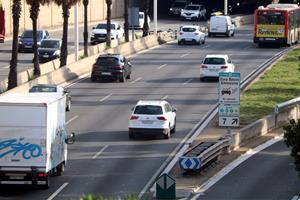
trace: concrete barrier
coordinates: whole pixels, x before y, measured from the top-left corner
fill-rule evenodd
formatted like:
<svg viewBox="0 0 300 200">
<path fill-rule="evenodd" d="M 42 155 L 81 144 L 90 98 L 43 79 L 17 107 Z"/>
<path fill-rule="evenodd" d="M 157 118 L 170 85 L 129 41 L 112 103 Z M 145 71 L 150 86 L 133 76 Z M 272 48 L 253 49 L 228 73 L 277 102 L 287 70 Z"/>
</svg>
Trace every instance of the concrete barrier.
<svg viewBox="0 0 300 200">
<path fill-rule="evenodd" d="M 300 116 L 300 108 L 298 105 L 294 105 L 296 106 L 289 107 L 282 111 L 276 115 L 275 113 L 267 116 L 235 132 L 234 131 L 230 133 L 231 143 L 230 148 L 234 150 L 237 149 L 244 144 L 249 141 L 249 139 L 253 138 L 257 136 L 262 136 L 275 129 L 276 128 L 281 127 L 287 124 L 288 124 L 289 120 L 292 119 L 298 119 Z"/>
<path fill-rule="evenodd" d="M 252 24 L 254 23 L 254 16 L 252 15 L 246 15 L 244 16 L 240 16 L 234 17 L 234 20 L 236 27 L 240 27 L 241 25 Z"/>
<path fill-rule="evenodd" d="M 30 75 L 32 75 L 32 70 L 27 71 L 20 73 L 20 78 L 19 80 L 24 83 L 13 89 L 3 93 L 3 94 L 10 93 L 18 93 L 27 92 L 33 85 L 42 83 L 47 84 L 61 84 L 76 78 L 84 74 L 91 72 L 91 68 L 95 60 L 98 56 L 98 52 L 95 55 L 82 59 L 77 62 L 74 62 L 64 67 L 60 68 L 58 66 L 57 60 L 53 61 L 46 65 L 45 69 L 43 69 L 43 72 L 48 72 L 37 78 L 33 80 L 30 80 Z M 162 35 L 150 35 L 146 37 L 137 40 L 122 44 L 118 46 L 117 41 L 111 44 L 114 48 L 108 49 L 100 53 L 121 53 L 127 56 L 140 51 L 146 49 L 159 45 L 161 41 L 167 42 L 172 40 L 172 38 L 167 38 L 167 35 Z M 4 82 L 0 82 L 0 86 L 7 87 L 7 84 Z M 102 50 L 103 46 L 103 44 L 97 46 L 98 50 Z M 54 71 L 49 71 L 53 66 Z M 96 47 L 92 47 L 90 48 L 96 49 Z M 84 51 L 80 51 L 81 53 Z"/>
</svg>

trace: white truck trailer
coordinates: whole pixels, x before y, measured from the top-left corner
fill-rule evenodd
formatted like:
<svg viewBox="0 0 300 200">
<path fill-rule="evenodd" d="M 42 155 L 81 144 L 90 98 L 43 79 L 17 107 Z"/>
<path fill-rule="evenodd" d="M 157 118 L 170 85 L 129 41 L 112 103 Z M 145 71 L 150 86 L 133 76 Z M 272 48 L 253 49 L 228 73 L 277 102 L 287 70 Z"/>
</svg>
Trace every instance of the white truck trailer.
<svg viewBox="0 0 300 200">
<path fill-rule="evenodd" d="M 0 96 L 0 184 L 29 184 L 36 185 L 42 188 L 50 188 L 50 175 L 61 175 L 66 164 L 67 158 L 67 144 L 74 143 L 74 134 L 67 135 L 66 131 L 65 116 L 65 99 L 61 95 L 51 94 L 26 93 L 24 94 L 15 94 Z"/>
</svg>

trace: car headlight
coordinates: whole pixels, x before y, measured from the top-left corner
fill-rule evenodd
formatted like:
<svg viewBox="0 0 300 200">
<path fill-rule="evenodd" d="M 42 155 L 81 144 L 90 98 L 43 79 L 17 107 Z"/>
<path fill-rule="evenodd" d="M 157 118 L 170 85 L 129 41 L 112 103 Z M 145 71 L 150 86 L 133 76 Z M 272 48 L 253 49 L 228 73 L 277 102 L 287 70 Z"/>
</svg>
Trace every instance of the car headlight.
<svg viewBox="0 0 300 200">
<path fill-rule="evenodd" d="M 41 44 L 41 42 L 37 42 L 37 45 L 40 46 Z"/>
<path fill-rule="evenodd" d="M 20 46 L 22 43 L 22 41 L 19 41 Z"/>
<path fill-rule="evenodd" d="M 170 8 L 170 11 L 173 11 L 173 8 Z"/>
<path fill-rule="evenodd" d="M 91 37 L 94 37 L 95 34 L 92 32 L 91 35 Z"/>
<path fill-rule="evenodd" d="M 59 55 L 60 55 L 60 51 L 58 50 L 57 50 L 52 54 L 56 56 Z"/>
</svg>

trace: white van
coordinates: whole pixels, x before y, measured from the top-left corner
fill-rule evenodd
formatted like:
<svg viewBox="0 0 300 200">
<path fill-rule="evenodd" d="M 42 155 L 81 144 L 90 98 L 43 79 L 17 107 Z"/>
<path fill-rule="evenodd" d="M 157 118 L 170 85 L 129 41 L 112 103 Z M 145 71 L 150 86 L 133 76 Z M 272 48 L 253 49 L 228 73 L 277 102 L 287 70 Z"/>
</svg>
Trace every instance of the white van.
<svg viewBox="0 0 300 200">
<path fill-rule="evenodd" d="M 235 27 L 234 22 L 233 22 L 231 17 L 222 15 L 223 16 L 211 16 L 209 24 L 208 38 L 216 35 L 226 35 L 227 37 L 234 36 L 235 31 Z"/>
</svg>

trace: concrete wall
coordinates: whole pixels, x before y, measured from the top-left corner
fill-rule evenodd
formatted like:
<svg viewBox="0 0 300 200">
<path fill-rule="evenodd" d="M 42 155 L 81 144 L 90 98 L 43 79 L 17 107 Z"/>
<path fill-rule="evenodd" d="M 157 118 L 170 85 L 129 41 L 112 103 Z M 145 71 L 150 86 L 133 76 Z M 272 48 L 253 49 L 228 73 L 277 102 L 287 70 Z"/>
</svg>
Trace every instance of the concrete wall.
<svg viewBox="0 0 300 200">
<path fill-rule="evenodd" d="M 62 8 L 57 6 L 53 2 L 48 5 L 42 6 L 40 9 L 40 13 L 38 23 L 38 28 L 59 27 L 62 25 L 63 21 L 62 14 Z M 88 13 L 88 18 L 89 22 L 94 22 L 106 19 L 106 5 L 105 0 L 89 0 Z M 32 29 L 31 21 L 29 13 L 30 6 L 26 4 L 26 0 L 22 0 L 22 9 L 20 21 L 20 33 L 25 29 Z M 5 9 L 6 21 L 6 34 L 11 35 L 13 30 L 12 23 L 12 11 L 11 13 L 12 0 L 2 0 L 4 11 Z M 112 9 L 112 17 L 115 18 L 119 17 L 123 17 L 124 9 L 124 0 L 113 0 Z M 84 15 L 82 2 L 79 6 L 79 22 L 83 22 Z M 74 9 L 72 6 L 70 13 L 69 24 L 73 24 L 74 20 Z"/>
</svg>

